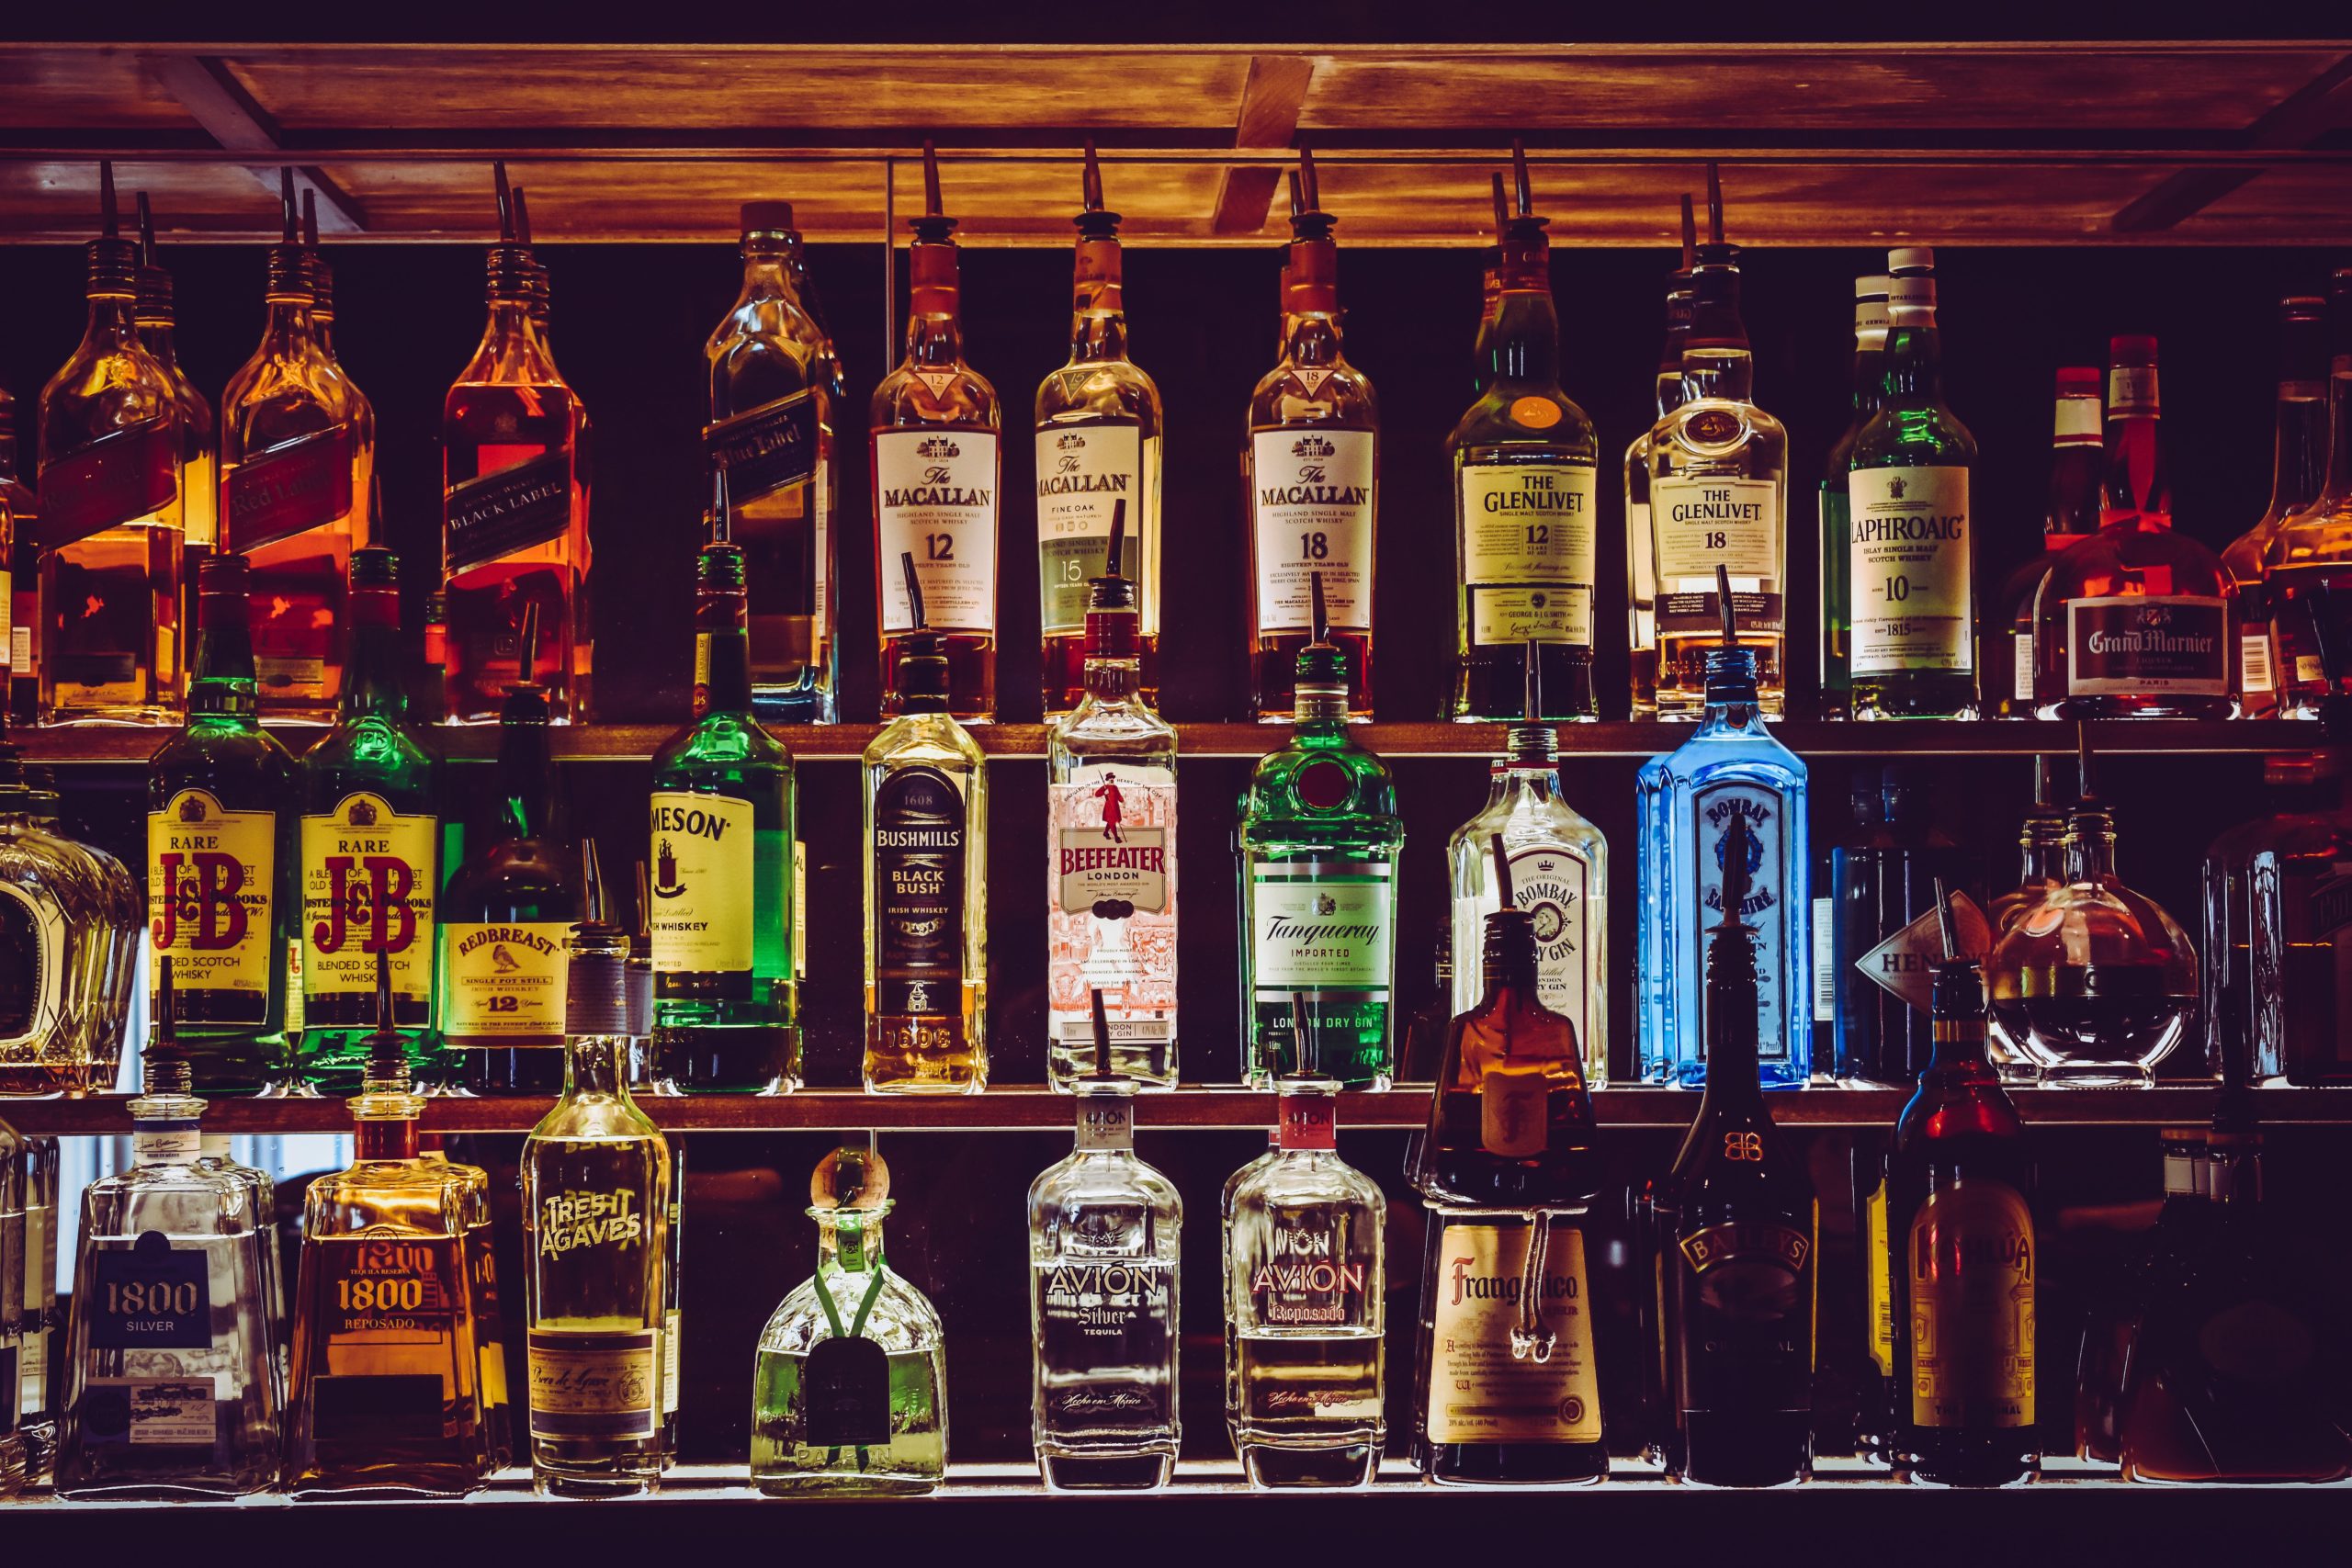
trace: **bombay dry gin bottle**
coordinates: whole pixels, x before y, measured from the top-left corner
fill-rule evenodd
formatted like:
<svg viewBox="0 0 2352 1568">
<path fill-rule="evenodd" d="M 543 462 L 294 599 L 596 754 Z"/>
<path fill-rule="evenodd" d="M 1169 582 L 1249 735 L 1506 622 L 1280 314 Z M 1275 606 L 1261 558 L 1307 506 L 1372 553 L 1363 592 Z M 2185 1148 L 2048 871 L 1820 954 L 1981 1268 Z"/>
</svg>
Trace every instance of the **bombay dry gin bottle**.
<svg viewBox="0 0 2352 1568">
<path fill-rule="evenodd" d="M 502 241 L 488 251 L 488 317 L 481 344 L 445 397 L 441 425 L 443 509 L 441 585 L 447 604 L 446 723 L 497 723 L 506 684 L 527 678 L 548 686 L 552 721 L 564 724 L 587 717 L 585 685 L 592 664 L 583 589 L 590 566 L 588 421 L 584 406 L 556 368 L 533 308 L 537 262 L 517 233 L 503 163 L 496 166 Z M 535 602 L 542 633 L 532 671 L 518 666 L 523 613 Z"/>
<path fill-rule="evenodd" d="M 1035 400 L 1035 446 L 1043 649 L 1043 707 L 1050 716 L 1077 706 L 1087 688 L 1090 580 L 1102 562 L 1114 509 L 1125 503 L 1125 553 L 1112 568 L 1133 586 L 1140 694 L 1147 703 L 1158 701 L 1162 414 L 1160 397 L 1152 378 L 1128 358 L 1117 213 L 1105 210 L 1099 166 L 1090 141 L 1083 169 L 1083 209 L 1079 215 L 1069 361 L 1041 382 Z"/>
<path fill-rule="evenodd" d="M 589 922 L 577 927 L 567 950 L 565 1076 L 560 1097 L 525 1141 L 520 1169 L 526 1290 L 530 1453 L 535 1490 L 552 1496 L 605 1497 L 643 1495 L 655 1487 L 664 1461 L 662 1420 L 672 1170 L 668 1142 L 631 1100 L 626 1078 L 628 933 L 618 927 Z"/>
<path fill-rule="evenodd" d="M 132 1159 L 130 1168 L 93 1182 L 85 1191 L 67 1359 L 65 1414 L 55 1481 L 61 1496 L 228 1497 L 265 1490 L 277 1480 L 280 1432 L 277 1371 L 265 1293 L 266 1252 L 277 1241 L 246 1182 L 203 1163 L 198 1124 L 203 1110 L 167 1021 L 143 1055 L 144 1093 L 130 1101 Z M 162 996 L 173 996 L 173 958 L 157 953 Z"/>
<path fill-rule="evenodd" d="M 1374 547 L 1379 417 L 1371 382 L 1344 356 L 1336 279 L 1335 218 L 1319 209 L 1312 157 L 1304 152 L 1292 187 L 1292 234 L 1282 281 L 1283 358 L 1258 384 L 1250 398 L 1242 465 L 1250 529 L 1251 662 L 1255 717 L 1272 722 L 1291 716 L 1292 680 L 1304 643 L 1327 636 L 1340 655 L 1352 717 L 1371 715 Z M 1309 585 L 1321 580 L 1326 626 L 1317 625 Z"/>
<path fill-rule="evenodd" d="M 1295 726 L 1290 743 L 1260 760 L 1244 794 L 1236 838 L 1240 863 L 1245 1017 L 1241 1070 L 1252 1087 L 1311 1079 L 1350 1089 L 1386 1089 L 1395 1073 L 1396 1031 L 1392 990 L 1395 953 L 1395 888 L 1404 834 L 1391 773 L 1380 758 L 1350 738 L 1346 656 L 1326 629 L 1319 576 L 1310 582 L 1312 638 L 1297 653 L 1293 694 Z"/>
<path fill-rule="evenodd" d="M 1518 207 L 1499 235 L 1497 315 L 1481 338 L 1483 390 L 1447 439 L 1455 484 L 1458 603 L 1455 687 L 1451 712 L 1458 719 L 1506 719 L 1520 715 L 1531 660 L 1538 663 L 1554 716 L 1588 719 L 1598 716 L 1592 674 L 1598 443 L 1591 423 L 1559 387 L 1558 322 L 1552 292 L 1544 218 L 1533 216 L 1525 153 L 1514 146 Z"/>
<path fill-rule="evenodd" d="M 1385 1198 L 1376 1183 L 1341 1160 L 1336 1150 L 1335 1100 L 1326 1086 L 1290 1086 L 1279 1100 L 1278 1150 L 1245 1172 L 1229 1196 L 1225 1233 L 1228 1319 L 1236 1354 L 1227 1399 L 1227 1426 L 1245 1474 L 1253 1488 L 1366 1487 L 1376 1472 L 1385 1441 Z"/>
<path fill-rule="evenodd" d="M 888 1167 L 872 1148 L 843 1147 L 824 1157 L 810 1178 L 808 1216 L 817 1223 L 820 1250 L 815 1274 L 785 1297 L 761 1334 L 755 1363 L 750 1460 L 751 1484 L 769 1496 L 914 1495 L 933 1491 L 944 1478 L 948 1444 L 943 1325 L 930 1301 L 884 1261 L 883 1222 L 892 1206 Z"/>
<path fill-rule="evenodd" d="M 135 314 L 140 338 L 167 374 L 183 415 L 182 450 L 183 594 L 192 592 L 198 562 L 218 547 L 216 474 L 218 445 L 214 411 L 177 360 L 174 278 L 160 262 L 147 192 L 137 192 L 141 265 Z"/>
<path fill-rule="evenodd" d="M 300 243 L 291 170 L 281 170 L 282 238 L 268 253 L 265 326 L 260 343 L 226 386 L 220 409 L 220 547 L 245 556 L 255 590 L 252 635 L 262 710 L 272 716 L 324 720 L 334 716 L 345 673 L 337 628 L 344 615 L 350 554 L 364 539 L 359 524 L 373 466 L 372 435 L 365 451 L 353 389 L 317 339 L 312 253 Z"/>
<path fill-rule="evenodd" d="M 1178 1412 L 1179 1278 L 1182 1201 L 1174 1183 L 1135 1156 L 1133 1134 L 1135 1080 L 1119 1072 L 1102 991 L 1093 992 L 1093 1062 L 1071 1085 L 1079 1098 L 1075 1150 L 1038 1176 L 1027 1194 L 1034 1362 L 1033 1440 L 1043 1479 L 1053 1490 L 1151 1489 L 1168 1482 L 1181 1444 Z"/>
<path fill-rule="evenodd" d="M 151 990 L 151 1016 L 158 1033 L 169 1021 L 194 1089 L 208 1095 L 256 1092 L 281 1084 L 287 1066 L 288 943 L 299 896 L 294 885 L 298 778 L 295 761 L 259 721 L 248 607 L 246 561 L 239 555 L 206 555 L 198 569 L 198 638 L 185 728 L 155 751 L 148 768 L 147 920 L 158 959 L 171 960 L 176 984 L 167 1021 L 158 986 Z"/>
<path fill-rule="evenodd" d="M 865 1043 L 863 1077 L 870 1093 L 977 1093 L 987 1081 L 987 795 L 983 755 L 971 736 L 949 713 L 953 667 L 944 636 L 928 630 L 925 596 L 911 553 L 900 557 L 900 570 L 911 610 L 911 630 L 899 640 L 898 682 L 901 710 L 862 754 L 866 845 L 865 893 Z"/>
<path fill-rule="evenodd" d="M 182 599 L 186 419 L 169 373 L 141 338 L 135 315 L 140 267 L 137 243 L 120 236 L 111 164 L 100 164 L 101 236 L 85 245 L 88 312 L 84 337 L 39 399 L 40 707 L 47 722 L 164 723 L 178 717 L 185 651 Z"/>
<path fill-rule="evenodd" d="M 796 893 L 792 852 L 797 793 L 792 755 L 755 718 L 746 618 L 746 556 L 734 545 L 705 545 L 697 562 L 694 718 L 655 752 L 650 810 L 650 900 L 656 1021 L 653 1052 L 657 1077 L 666 1092 L 784 1092 L 799 1086 L 797 991 L 791 948 Z"/>
<path fill-rule="evenodd" d="M 800 248 L 789 202 L 759 199 L 741 206 L 742 288 L 704 347 L 709 400 L 703 444 L 711 467 L 727 477 L 726 539 L 745 552 L 754 705 L 763 716 L 784 722 L 831 722 L 835 716 L 837 570 L 839 381 L 829 339 L 802 298 Z"/>
<path fill-rule="evenodd" d="M 399 634 L 398 567 L 391 551 L 373 547 L 354 551 L 350 570 L 346 672 L 335 723 L 301 758 L 300 853 L 303 1027 L 296 1051 L 302 1076 L 313 1088 L 345 1093 L 356 1086 L 373 1032 L 387 1021 L 405 1038 L 421 1077 L 439 1071 L 433 1005 L 440 829 L 436 760 L 408 718 Z M 391 1020 L 379 1021 L 374 1007 L 379 957 L 389 961 L 394 1001 Z"/>
<path fill-rule="evenodd" d="M 910 221 L 910 301 L 905 358 L 875 388 L 869 411 L 884 715 L 906 713 L 900 643 L 918 630 L 938 640 L 948 664 L 948 712 L 967 721 L 987 722 L 994 717 L 1001 410 L 993 387 L 966 363 L 960 321 L 958 253 L 951 236 L 957 220 L 943 215 L 935 152 L 925 143 L 925 213 Z M 912 555 L 927 619 L 917 617 L 910 590 L 896 563 Z"/>
<path fill-rule="evenodd" d="M 1113 1065 L 1137 1086 L 1172 1089 L 1177 1082 L 1176 735 L 1141 694 L 1137 591 L 1120 568 L 1125 502 L 1115 507 L 1100 574 L 1090 581 L 1084 690 L 1074 711 L 1055 721 L 1047 735 L 1049 1082 L 1062 1089 L 1096 1066 L 1089 995 L 1109 1010 Z"/>
</svg>

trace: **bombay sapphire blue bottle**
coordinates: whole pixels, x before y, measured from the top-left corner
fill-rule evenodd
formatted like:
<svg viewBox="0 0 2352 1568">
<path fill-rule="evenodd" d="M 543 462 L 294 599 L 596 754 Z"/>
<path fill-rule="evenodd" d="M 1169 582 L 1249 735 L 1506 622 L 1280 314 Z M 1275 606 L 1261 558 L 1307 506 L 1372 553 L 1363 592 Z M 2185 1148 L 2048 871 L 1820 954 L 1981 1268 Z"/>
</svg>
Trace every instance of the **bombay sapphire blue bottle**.
<svg viewBox="0 0 2352 1568">
<path fill-rule="evenodd" d="M 1736 817 L 1747 819 L 1751 885 L 1741 915 L 1758 933 L 1759 1074 L 1765 1089 L 1800 1087 L 1811 1076 L 1811 1022 L 1806 768 L 1767 731 L 1758 712 L 1755 649 L 1728 646 L 1707 650 L 1703 720 L 1684 745 L 1645 764 L 1638 773 L 1640 860 L 1637 886 L 1638 951 L 1641 974 L 1640 1076 L 1645 1081 L 1701 1088 L 1705 1081 L 1704 935 L 1719 921 L 1726 830 Z"/>
</svg>

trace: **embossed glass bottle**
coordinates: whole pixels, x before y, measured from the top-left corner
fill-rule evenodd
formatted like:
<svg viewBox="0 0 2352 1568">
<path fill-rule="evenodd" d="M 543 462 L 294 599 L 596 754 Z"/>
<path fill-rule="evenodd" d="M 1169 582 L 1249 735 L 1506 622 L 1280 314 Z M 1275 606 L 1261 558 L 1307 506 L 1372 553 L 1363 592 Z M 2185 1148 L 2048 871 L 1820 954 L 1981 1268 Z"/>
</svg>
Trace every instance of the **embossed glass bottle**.
<svg viewBox="0 0 2352 1568">
<path fill-rule="evenodd" d="M 37 789 L 11 746 L 0 740 L 0 992 L 11 999 L 0 1011 L 0 1096 L 74 1093 L 112 1087 L 122 1047 L 120 1034 L 130 983 L 130 961 L 144 926 L 130 879 L 112 858 L 64 837 L 56 820 L 54 798 Z"/>
</svg>

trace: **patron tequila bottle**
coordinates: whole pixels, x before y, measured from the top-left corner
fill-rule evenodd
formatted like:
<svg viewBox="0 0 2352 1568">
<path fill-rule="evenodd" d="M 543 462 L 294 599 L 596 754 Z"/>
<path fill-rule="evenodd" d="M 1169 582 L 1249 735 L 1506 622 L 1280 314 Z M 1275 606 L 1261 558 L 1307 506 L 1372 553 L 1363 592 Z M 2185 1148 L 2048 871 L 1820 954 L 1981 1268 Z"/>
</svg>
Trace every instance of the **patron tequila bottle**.
<svg viewBox="0 0 2352 1568">
<path fill-rule="evenodd" d="M 140 338 L 170 378 L 183 416 L 182 463 L 183 538 L 186 554 L 182 585 L 184 594 L 192 591 L 199 560 L 217 547 L 217 439 L 214 412 L 176 359 L 174 277 L 160 263 L 146 192 L 137 193 L 141 264 L 135 314 Z M 193 622 L 192 606 L 183 604 L 185 621 Z"/>
<path fill-rule="evenodd" d="M 2307 509 L 2324 491 L 2329 455 L 2328 403 L 2329 359 L 2323 299 L 2299 296 L 2282 299 L 2279 309 L 2279 361 L 2275 400 L 2274 473 L 2270 502 L 2255 525 L 2222 551 L 2222 559 L 2239 599 L 2238 678 L 2243 715 L 2269 717 L 2278 713 L 2283 680 L 2278 659 L 2269 578 L 2271 552 L 2288 518 Z"/>
<path fill-rule="evenodd" d="M 974 722 L 989 722 L 995 712 L 996 617 L 1001 412 L 992 386 L 965 362 L 960 315 L 957 251 L 951 237 L 957 220 L 943 216 L 935 153 L 925 143 L 925 215 L 910 221 L 914 237 L 909 248 L 910 304 L 904 360 L 875 388 L 869 411 L 884 715 L 906 713 L 901 643 L 919 632 L 948 660 L 947 712 Z M 912 590 L 892 565 L 912 555 L 928 621 L 916 615 Z"/>
<path fill-rule="evenodd" d="M 809 1216 L 818 1224 L 819 1257 L 816 1273 L 785 1298 L 761 1334 L 755 1364 L 750 1462 L 752 1487 L 770 1496 L 912 1495 L 932 1492 L 944 1479 L 948 1443 L 943 1326 L 930 1302 L 884 1261 L 882 1223 L 891 1207 L 888 1166 L 871 1149 L 842 1148 L 825 1157 L 811 1179 Z"/>
<path fill-rule="evenodd" d="M 1120 570 L 1125 502 L 1114 502 L 1102 574 L 1090 580 L 1084 692 L 1074 711 L 1053 723 L 1047 737 L 1049 1083 L 1063 1089 L 1095 1063 L 1088 993 L 1109 1007 L 1113 1066 L 1137 1086 L 1171 1089 L 1177 1082 L 1176 735 L 1140 694 L 1138 615 L 1135 587 Z"/>
<path fill-rule="evenodd" d="M 154 1031 L 173 1030 L 193 1089 L 210 1095 L 256 1092 L 283 1083 L 288 1066 L 286 953 L 299 894 L 294 882 L 297 765 L 281 743 L 259 724 L 248 608 L 246 560 L 239 555 L 208 555 L 198 563 L 196 654 L 185 729 L 156 750 L 148 767 L 147 919 L 157 959 L 172 964 L 176 986 L 168 1016 L 157 987 L 150 991 Z"/>
<path fill-rule="evenodd" d="M 1161 402 L 1156 385 L 1127 355 L 1117 213 L 1104 210 L 1099 167 L 1090 141 L 1086 152 L 1073 290 L 1070 358 L 1041 382 L 1035 404 L 1044 708 L 1048 716 L 1068 712 L 1082 701 L 1092 655 L 1088 650 L 1090 580 L 1102 557 L 1116 508 L 1125 503 L 1126 553 L 1110 568 L 1132 585 L 1140 696 L 1146 704 L 1157 703 L 1160 571 Z"/>
<path fill-rule="evenodd" d="M 2318 716 L 2324 699 L 2352 694 L 2352 660 L 2344 653 L 2352 586 L 2352 267 L 2340 267 L 2332 275 L 2326 312 L 2330 364 L 2328 453 L 2325 481 L 2314 501 L 2290 516 L 2267 550 L 2271 607 L 2277 618 L 2285 706 L 2299 716 Z"/>
<path fill-rule="evenodd" d="M 2035 716 L 2037 612 L 2041 588 L 2059 557 L 2098 529 L 2101 472 L 2101 374 L 2095 366 L 2057 369 L 2052 452 L 2044 508 L 2042 550 L 2010 571 L 1995 594 L 1983 626 L 1984 642 L 1979 662 L 1984 713 L 1988 716 L 2019 718 Z"/>
<path fill-rule="evenodd" d="M 1631 693 L 1630 714 L 1635 719 L 1656 716 L 1657 668 L 1656 549 L 1650 525 L 1650 470 L 1655 425 L 1628 446 L 1624 466 Z M 1692 315 L 1696 238 L 1691 199 L 1686 192 L 1681 198 L 1682 250 L 1680 268 L 1669 275 L 1665 338 L 1655 378 L 1655 404 L 1661 422 L 1683 401 L 1682 357 Z"/>
<path fill-rule="evenodd" d="M 791 861 L 797 788 L 791 752 L 754 718 L 745 596 L 745 555 L 731 544 L 704 546 L 698 560 L 694 720 L 664 743 L 654 756 L 650 829 L 652 957 L 656 1000 L 654 1055 L 666 1092 L 785 1092 L 799 1085 L 797 994 L 790 945 L 797 902 Z"/>
<path fill-rule="evenodd" d="M 1271 722 L 1289 717 L 1295 701 L 1290 681 L 1306 642 L 1328 635 L 1312 616 L 1311 583 L 1320 580 L 1330 643 L 1339 660 L 1348 716 L 1368 718 L 1373 709 L 1372 659 L 1379 420 L 1370 380 L 1344 357 L 1336 278 L 1335 218 L 1318 209 L 1312 157 L 1304 152 L 1292 187 L 1292 240 L 1283 273 L 1281 361 L 1257 385 L 1249 406 L 1242 467 L 1250 526 L 1251 661 L 1255 717 Z"/>
<path fill-rule="evenodd" d="M 741 204 L 742 288 L 704 347 L 708 380 L 708 419 L 703 439 L 709 462 L 727 480 L 724 540 L 745 552 L 753 703 L 759 714 L 785 722 L 831 722 L 835 716 L 836 528 L 840 507 L 837 448 L 842 389 L 828 337 L 800 297 L 804 267 L 789 202 L 761 200 Z"/>
<path fill-rule="evenodd" d="M 1851 580 L 1849 570 L 1851 510 L 1848 475 L 1858 437 L 1882 407 L 1889 321 L 1887 299 L 1890 279 L 1881 274 L 1855 278 L 1851 417 L 1825 460 L 1819 495 L 1821 626 L 1819 717 L 1842 718 L 1849 715 L 1852 622 Z"/>
</svg>

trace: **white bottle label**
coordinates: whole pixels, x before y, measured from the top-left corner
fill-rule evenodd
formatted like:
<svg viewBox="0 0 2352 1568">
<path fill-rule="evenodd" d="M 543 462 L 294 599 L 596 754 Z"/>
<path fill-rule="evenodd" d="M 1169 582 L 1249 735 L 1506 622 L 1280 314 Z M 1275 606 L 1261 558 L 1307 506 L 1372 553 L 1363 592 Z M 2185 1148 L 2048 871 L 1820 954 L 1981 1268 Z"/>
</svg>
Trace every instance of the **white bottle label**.
<svg viewBox="0 0 2352 1568">
<path fill-rule="evenodd" d="M 1649 515 L 1655 534 L 1659 593 L 1713 593 L 1716 566 L 1725 567 L 1738 590 L 1741 578 L 1758 579 L 1777 586 L 1781 522 L 1778 484 L 1771 480 L 1726 476 L 1659 477 L 1652 479 Z"/>
<path fill-rule="evenodd" d="M 195 1127 L 155 1130 L 135 1130 L 132 1137 L 134 1164 L 190 1163 L 202 1154 L 202 1135 Z"/>
<path fill-rule="evenodd" d="M 2241 636 L 2240 691 L 2248 694 L 2272 692 L 2276 687 L 2275 670 L 2268 626 L 2247 628 Z"/>
<path fill-rule="evenodd" d="M 888 635 L 913 629 L 913 616 L 899 562 L 902 555 L 911 554 L 923 597 L 927 625 L 934 630 L 988 634 L 994 631 L 998 540 L 999 436 L 990 431 L 909 429 L 880 431 L 874 436 L 883 630 Z"/>
<path fill-rule="evenodd" d="M 1385 1000 L 1391 986 L 1393 954 L 1392 867 L 1385 863 L 1338 862 L 1308 863 L 1289 862 L 1252 865 L 1250 894 L 1257 1000 L 1288 1002 L 1294 991 L 1337 992 Z"/>
<path fill-rule="evenodd" d="M 1851 670 L 1858 676 L 1919 671 L 1968 672 L 1973 669 L 1971 603 L 1972 581 L 1968 469 L 1956 467 L 1860 468 L 1849 473 L 1849 567 L 1853 615 Z"/>
<path fill-rule="evenodd" d="M 1125 502 L 1122 571 L 1136 586 L 1139 605 L 1156 605 L 1158 584 L 1148 570 L 1151 562 L 1149 530 L 1157 516 L 1156 498 L 1147 496 L 1148 480 L 1156 477 L 1145 458 L 1146 447 L 1157 448 L 1158 439 L 1146 443 L 1134 423 L 1043 428 L 1035 434 L 1036 499 L 1041 580 L 1041 630 L 1047 635 L 1070 635 L 1083 631 L 1090 580 L 1102 574 L 1114 507 Z M 1148 608 L 1142 613 L 1148 630 L 1156 618 Z"/>
<path fill-rule="evenodd" d="M 1723 918 L 1724 852 L 1731 821 L 1744 817 L 1748 828 L 1749 887 L 1739 915 L 1757 935 L 1758 1058 L 1763 1064 L 1786 1063 L 1791 1055 L 1785 987 L 1809 977 L 1796 971 L 1811 955 L 1788 952 L 1783 905 L 1790 894 L 1784 798 L 1777 793 L 1732 779 L 1704 786 L 1693 795 L 1691 852 L 1697 857 L 1699 951 L 1703 957 L 1711 931 Z M 1703 1059 L 1708 1026 L 1706 987 L 1702 984 L 1696 1055 Z"/>
<path fill-rule="evenodd" d="M 1120 1043 L 1165 1042 L 1173 1035 L 1176 1001 L 1176 780 L 1170 769 L 1102 762 L 1080 766 L 1072 782 L 1048 785 L 1048 1012 L 1058 1038 L 1074 1043 L 1091 1041 L 1091 992 L 1102 989 L 1112 1038 Z"/>
<path fill-rule="evenodd" d="M 1510 645 L 1532 640 L 1589 646 L 1595 561 L 1594 502 L 1598 477 L 1591 467 L 1566 464 L 1479 463 L 1460 469 L 1461 563 L 1474 646 Z"/>
<path fill-rule="evenodd" d="M 1833 944 L 1834 899 L 1816 896 L 1811 902 L 1812 917 L 1811 942 L 1813 968 L 1812 1015 L 1815 1022 L 1831 1023 L 1835 1021 L 1837 992 Z"/>
<path fill-rule="evenodd" d="M 1312 626 L 1312 580 L 1320 574 L 1330 626 L 1362 632 L 1372 626 L 1376 435 L 1368 431 L 1295 429 L 1257 432 L 1252 435 L 1251 495 L 1256 562 L 1257 628 L 1261 635 L 1304 630 Z"/>
<path fill-rule="evenodd" d="M 1532 1229 L 1528 1225 L 1446 1224 L 1442 1234 L 1431 1309 L 1433 1330 L 1426 1432 L 1434 1443 L 1598 1443 L 1602 1434 L 1582 1234 L 1565 1224 L 1549 1230 L 1540 1295 L 1540 1328 L 1553 1337 L 1548 1356 L 1514 1356 L 1512 1340 L 1525 1315 L 1520 1304 Z"/>
<path fill-rule="evenodd" d="M 1596 1055 L 1596 1023 L 1589 1006 L 1598 990 L 1594 952 L 1589 938 L 1590 864 L 1576 849 L 1566 845 L 1527 845 L 1509 852 L 1516 907 L 1531 914 L 1537 945 L 1538 998 L 1545 1008 L 1568 1019 L 1576 1027 L 1580 1051 L 1589 1061 Z M 1492 883 L 1490 862 L 1481 860 L 1481 883 L 1476 897 L 1457 897 L 1453 903 L 1454 1011 L 1458 1014 L 1475 1005 L 1485 988 L 1478 956 L 1483 951 L 1485 917 L 1499 909 L 1499 897 Z"/>
<path fill-rule="evenodd" d="M 2013 634 L 2013 699 L 2019 704 L 2030 704 L 2035 698 L 2036 667 L 2034 636 L 2029 631 Z"/>
<path fill-rule="evenodd" d="M 749 973 L 753 967 L 756 861 L 753 804 L 748 800 L 703 793 L 655 791 L 650 796 L 650 956 L 654 974 Z"/>
</svg>

